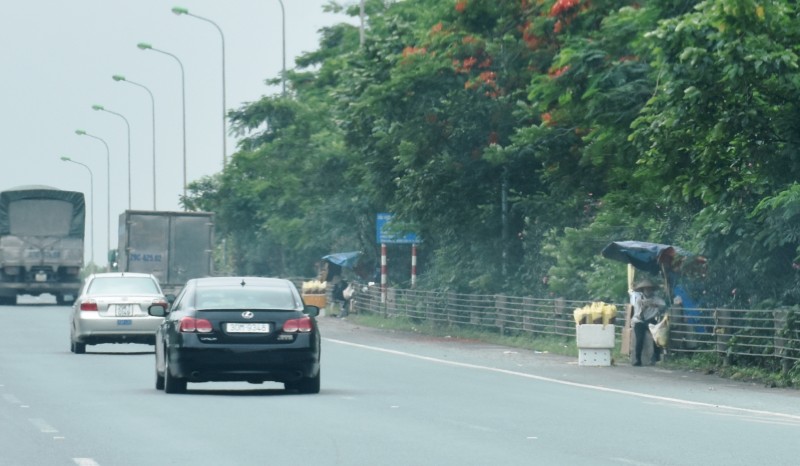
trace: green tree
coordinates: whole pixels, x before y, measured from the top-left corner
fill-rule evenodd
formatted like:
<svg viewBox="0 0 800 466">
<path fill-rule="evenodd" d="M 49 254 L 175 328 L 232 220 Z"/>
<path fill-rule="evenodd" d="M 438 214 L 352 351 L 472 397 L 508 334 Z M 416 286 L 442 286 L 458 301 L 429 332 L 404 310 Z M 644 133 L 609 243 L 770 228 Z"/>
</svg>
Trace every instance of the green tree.
<svg viewBox="0 0 800 466">
<path fill-rule="evenodd" d="M 635 176 L 643 182 L 661 187 L 665 203 L 690 206 L 692 217 L 685 220 L 703 253 L 712 258 L 710 274 L 720 300 L 735 288 L 738 298 L 752 304 L 761 299 L 775 297 L 785 285 L 791 262 L 780 264 L 765 258 L 774 256 L 757 239 L 763 227 L 748 215 L 764 197 L 774 195 L 798 176 L 798 33 L 795 2 L 778 1 L 762 3 L 745 0 L 716 0 L 699 3 L 695 11 L 664 22 L 650 36 L 659 78 L 658 89 L 635 124 L 633 137 L 642 153 Z"/>
</svg>

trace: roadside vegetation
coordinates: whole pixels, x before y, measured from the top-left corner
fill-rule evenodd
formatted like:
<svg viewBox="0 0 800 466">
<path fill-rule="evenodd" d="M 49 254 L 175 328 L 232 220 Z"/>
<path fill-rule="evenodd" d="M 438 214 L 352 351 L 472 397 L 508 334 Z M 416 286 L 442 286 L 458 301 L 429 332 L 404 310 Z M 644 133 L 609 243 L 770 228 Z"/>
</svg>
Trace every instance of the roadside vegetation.
<svg viewBox="0 0 800 466">
<path fill-rule="evenodd" d="M 194 182 L 183 202 L 188 209 L 215 211 L 220 245 L 218 271 L 273 276 L 315 276 L 318 260 L 330 252 L 362 250 L 357 274 L 372 280 L 381 249 L 376 242 L 376 214 L 386 211 L 420 237 L 417 286 L 433 290 L 623 301 L 626 295 L 625 267 L 598 256 L 603 246 L 614 240 L 635 240 L 677 245 L 708 258 L 708 270 L 696 289 L 703 307 L 760 308 L 800 305 L 800 68 L 800 27 L 796 1 L 714 0 L 543 0 L 366 0 L 364 42 L 356 25 L 343 23 L 321 30 L 319 48 L 300 57 L 287 75 L 288 94 L 268 96 L 228 112 L 231 125 L 242 139 L 228 166 L 219 174 Z M 396 285 L 407 284 L 410 267 L 409 245 L 390 245 L 389 280 Z M 330 11 L 358 18 L 358 5 L 330 2 Z"/>
</svg>

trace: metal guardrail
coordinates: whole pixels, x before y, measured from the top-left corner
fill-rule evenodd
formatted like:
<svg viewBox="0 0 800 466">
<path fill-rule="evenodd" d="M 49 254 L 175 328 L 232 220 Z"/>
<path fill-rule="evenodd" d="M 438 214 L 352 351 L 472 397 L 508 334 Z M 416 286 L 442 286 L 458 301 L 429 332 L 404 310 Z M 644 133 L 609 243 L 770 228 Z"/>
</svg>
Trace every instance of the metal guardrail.
<svg viewBox="0 0 800 466">
<path fill-rule="evenodd" d="M 546 299 L 500 295 L 481 295 L 388 288 L 384 299 L 378 286 L 360 287 L 351 305 L 351 312 L 381 314 L 388 317 L 403 317 L 413 321 L 475 329 L 511 336 L 526 335 L 533 337 L 561 337 L 574 340 L 576 334 L 573 310 L 591 304 L 586 301 L 572 301 L 560 298 Z M 800 359 L 800 311 L 789 309 L 758 310 L 722 309 L 699 308 L 695 309 L 670 308 L 670 351 L 681 353 L 717 353 L 727 365 L 745 362 L 763 365 L 777 364 L 786 372 Z M 618 310 L 614 331 L 620 337 L 626 321 L 627 304 L 615 304 Z"/>
</svg>

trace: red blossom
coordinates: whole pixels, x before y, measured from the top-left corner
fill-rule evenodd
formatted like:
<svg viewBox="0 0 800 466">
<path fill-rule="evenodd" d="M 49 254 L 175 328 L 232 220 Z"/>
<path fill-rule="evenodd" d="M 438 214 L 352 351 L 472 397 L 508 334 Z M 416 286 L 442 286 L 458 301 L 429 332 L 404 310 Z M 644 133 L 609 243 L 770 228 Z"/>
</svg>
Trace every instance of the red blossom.
<svg viewBox="0 0 800 466">
<path fill-rule="evenodd" d="M 460 0 L 456 3 L 455 7 L 456 11 L 457 11 L 460 13 L 464 11 L 467 5 L 467 1 L 465 0 Z"/>
<path fill-rule="evenodd" d="M 553 6 L 550 11 L 550 17 L 561 15 L 575 8 L 580 4 L 580 0 L 557 0 Z"/>
<path fill-rule="evenodd" d="M 431 32 L 436 33 L 441 32 L 443 28 L 443 24 L 441 21 L 435 25 L 431 28 Z"/>
<path fill-rule="evenodd" d="M 486 83 L 494 82 L 496 78 L 496 73 L 491 71 L 485 71 L 481 73 L 480 72 L 479 79 Z"/>
<path fill-rule="evenodd" d="M 418 47 L 408 46 L 403 49 L 402 56 L 405 58 L 412 55 L 420 54 L 424 54 L 427 52 L 426 48 L 422 47 Z"/>
<path fill-rule="evenodd" d="M 466 71 L 470 71 L 473 66 L 477 63 L 477 58 L 473 57 L 469 57 L 463 61 L 463 69 Z"/>
<path fill-rule="evenodd" d="M 548 75 L 551 79 L 555 79 L 559 77 L 569 70 L 570 66 L 569 65 L 565 65 L 565 66 L 552 70 L 549 73 L 548 71 Z"/>
</svg>

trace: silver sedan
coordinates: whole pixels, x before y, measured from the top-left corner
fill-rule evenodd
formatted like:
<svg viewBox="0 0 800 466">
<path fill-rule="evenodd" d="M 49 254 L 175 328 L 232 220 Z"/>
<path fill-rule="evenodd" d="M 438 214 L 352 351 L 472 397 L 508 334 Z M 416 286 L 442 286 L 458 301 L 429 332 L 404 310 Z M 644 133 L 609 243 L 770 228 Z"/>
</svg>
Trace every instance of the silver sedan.
<svg viewBox="0 0 800 466">
<path fill-rule="evenodd" d="M 154 305 L 168 307 L 168 298 L 164 295 L 156 278 L 152 274 L 138 273 L 100 273 L 90 275 L 85 279 L 78 297 L 72 306 L 71 331 L 71 352 L 79 354 L 85 353 L 87 345 L 93 345 L 105 343 L 135 343 L 154 344 L 155 332 L 164 318 L 148 315 L 148 308 Z"/>
</svg>

